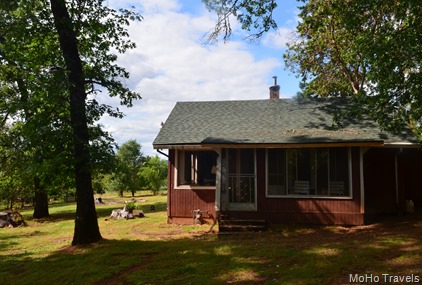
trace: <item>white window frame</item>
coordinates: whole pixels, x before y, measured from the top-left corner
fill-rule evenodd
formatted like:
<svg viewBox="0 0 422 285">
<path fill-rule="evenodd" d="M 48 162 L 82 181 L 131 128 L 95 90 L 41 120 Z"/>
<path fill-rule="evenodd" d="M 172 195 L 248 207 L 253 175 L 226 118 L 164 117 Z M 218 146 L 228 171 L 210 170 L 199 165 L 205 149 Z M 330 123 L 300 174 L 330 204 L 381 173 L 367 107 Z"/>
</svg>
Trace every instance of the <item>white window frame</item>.
<svg viewBox="0 0 422 285">
<path fill-rule="evenodd" d="M 176 149 L 174 173 L 174 189 L 177 190 L 216 190 L 217 185 L 213 186 L 209 186 L 189 185 L 180 184 L 178 183 L 178 179 L 179 171 L 178 173 L 179 165 L 179 159 L 180 153 L 187 151 L 192 151 L 196 152 L 205 151 L 209 152 L 212 150 L 200 150 L 180 149 Z M 191 167 L 191 171 L 197 172 L 197 161 L 195 161 L 195 168 Z M 197 180 L 197 173 L 192 173 L 196 180 Z M 182 167 L 184 167 L 184 163 L 182 163 Z M 217 160 L 218 162 L 218 158 L 217 156 Z"/>
</svg>

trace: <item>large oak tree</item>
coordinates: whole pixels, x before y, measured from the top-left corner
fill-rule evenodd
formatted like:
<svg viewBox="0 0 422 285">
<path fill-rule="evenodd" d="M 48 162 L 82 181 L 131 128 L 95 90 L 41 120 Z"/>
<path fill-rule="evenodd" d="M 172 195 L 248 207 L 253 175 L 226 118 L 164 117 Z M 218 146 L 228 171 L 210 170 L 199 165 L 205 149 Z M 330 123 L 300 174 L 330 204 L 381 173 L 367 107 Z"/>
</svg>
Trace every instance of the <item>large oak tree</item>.
<svg viewBox="0 0 422 285">
<path fill-rule="evenodd" d="M 106 152 L 110 151 L 110 138 L 96 122 L 105 113 L 117 117 L 124 116 L 119 110 L 105 104 L 101 104 L 96 100 L 102 91 L 110 96 L 119 96 L 122 105 L 131 106 L 133 101 L 140 98 L 139 94 L 131 91 L 123 85 L 122 80 L 130 75 L 121 67 L 116 64 L 117 57 L 116 52 L 121 53 L 136 46 L 128 39 L 127 27 L 131 20 L 141 20 L 140 16 L 131 10 L 116 11 L 104 5 L 104 1 L 98 0 L 78 1 L 50 0 L 0 2 L 0 11 L 4 17 L 0 21 L 0 60 L 2 64 L 0 79 L 2 83 L 0 104 L 3 126 L 10 125 L 10 130 L 22 125 L 25 130 L 18 133 L 21 140 L 29 144 L 41 154 L 52 154 L 46 149 L 54 149 L 55 157 L 69 157 L 72 166 L 77 193 L 77 210 L 75 224 L 75 232 L 72 244 L 81 244 L 94 242 L 101 239 L 94 206 L 91 177 L 93 158 L 89 151 L 94 149 L 95 159 L 101 156 L 101 152 L 96 147 L 101 146 Z M 37 133 L 45 134 L 50 133 L 58 134 L 56 144 Z M 64 141 L 68 147 L 62 149 L 58 148 Z M 19 88 L 20 81 L 25 82 L 25 88 Z M 45 128 L 45 133 L 37 131 Z"/>
<path fill-rule="evenodd" d="M 75 29 L 72 19 L 70 17 L 64 0 L 51 0 L 51 9 L 54 17 L 54 21 L 59 37 L 59 41 L 66 67 L 69 90 L 70 102 L 70 121 L 73 132 L 73 136 L 75 167 L 75 175 L 77 202 L 74 237 L 72 243 L 74 245 L 95 242 L 101 239 L 101 235 L 99 230 L 94 201 L 92 182 L 89 147 L 88 146 L 89 142 L 88 123 L 86 115 L 86 104 L 87 94 L 85 88 L 85 77 L 83 71 L 82 62 L 79 53 Z"/>
</svg>

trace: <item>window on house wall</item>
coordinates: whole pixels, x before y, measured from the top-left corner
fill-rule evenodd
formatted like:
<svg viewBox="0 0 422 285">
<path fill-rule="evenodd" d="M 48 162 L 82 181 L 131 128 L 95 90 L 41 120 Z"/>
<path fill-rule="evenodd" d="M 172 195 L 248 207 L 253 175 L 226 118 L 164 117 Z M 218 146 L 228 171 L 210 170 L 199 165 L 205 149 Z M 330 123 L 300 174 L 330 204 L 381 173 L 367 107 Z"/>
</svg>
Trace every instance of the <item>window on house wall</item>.
<svg viewBox="0 0 422 285">
<path fill-rule="evenodd" d="M 335 196 L 346 197 L 350 196 L 349 181 L 349 153 L 347 148 L 318 148 L 314 149 L 269 149 L 267 152 L 267 196 Z"/>
<path fill-rule="evenodd" d="M 197 151 L 179 150 L 177 153 L 177 186 L 216 186 L 216 176 L 217 154 L 213 151 Z"/>
</svg>

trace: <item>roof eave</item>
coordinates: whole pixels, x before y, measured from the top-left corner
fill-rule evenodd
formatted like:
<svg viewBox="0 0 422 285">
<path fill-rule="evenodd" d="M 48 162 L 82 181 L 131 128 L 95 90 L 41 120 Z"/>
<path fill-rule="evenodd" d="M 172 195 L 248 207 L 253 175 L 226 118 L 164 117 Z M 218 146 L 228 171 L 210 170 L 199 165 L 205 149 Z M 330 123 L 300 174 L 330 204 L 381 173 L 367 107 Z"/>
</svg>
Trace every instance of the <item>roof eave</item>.
<svg viewBox="0 0 422 285">
<path fill-rule="evenodd" d="M 221 143 L 206 143 L 202 144 L 198 143 L 194 144 L 154 144 L 153 147 L 155 149 L 200 149 L 204 150 L 208 149 L 225 148 L 311 148 L 334 147 L 377 147 L 384 146 L 384 141 L 341 141 L 339 142 L 318 142 L 296 143 L 229 143 L 225 142 Z"/>
<path fill-rule="evenodd" d="M 153 144 L 153 148 L 156 149 L 196 149 L 211 149 L 210 147 L 202 145 L 203 144 Z"/>
<path fill-rule="evenodd" d="M 295 143 L 227 143 L 201 144 L 205 147 L 216 148 L 216 147 L 221 148 L 311 148 L 334 147 L 358 147 L 383 146 L 385 142 L 381 141 L 372 141 L 352 142 L 342 141 L 340 142 L 317 142 Z"/>
</svg>

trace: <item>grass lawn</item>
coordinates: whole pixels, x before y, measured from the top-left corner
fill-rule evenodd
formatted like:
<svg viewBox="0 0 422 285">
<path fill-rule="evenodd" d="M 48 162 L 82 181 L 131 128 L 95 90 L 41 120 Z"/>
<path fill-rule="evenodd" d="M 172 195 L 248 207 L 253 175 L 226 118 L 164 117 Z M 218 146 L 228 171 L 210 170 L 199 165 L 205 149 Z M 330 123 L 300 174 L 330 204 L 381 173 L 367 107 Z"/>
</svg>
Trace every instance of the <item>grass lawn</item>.
<svg viewBox="0 0 422 285">
<path fill-rule="evenodd" d="M 106 204 L 97 205 L 100 230 L 104 240 L 91 246 L 77 247 L 70 246 L 73 235 L 75 204 L 51 204 L 50 209 L 51 218 L 43 220 L 31 220 L 32 209 L 21 211 L 29 225 L 25 227 L 0 229 L 0 284 L 177 284 L 349 284 L 350 274 L 381 279 L 378 284 L 408 284 L 404 282 L 382 282 L 396 276 L 409 276 L 422 282 L 422 220 L 420 215 L 391 217 L 381 222 L 366 226 L 357 227 L 284 225 L 280 226 L 270 226 L 267 232 L 236 235 L 225 235 L 219 236 L 215 233 L 207 233 L 211 225 L 193 226 L 170 225 L 166 223 L 166 196 L 141 195 L 136 197 L 143 208 L 146 217 L 132 220 L 106 220 L 112 209 L 123 208 L 123 200 L 131 199 L 106 196 L 102 199 Z M 155 205 L 155 211 L 150 211 L 150 205 Z"/>
</svg>

